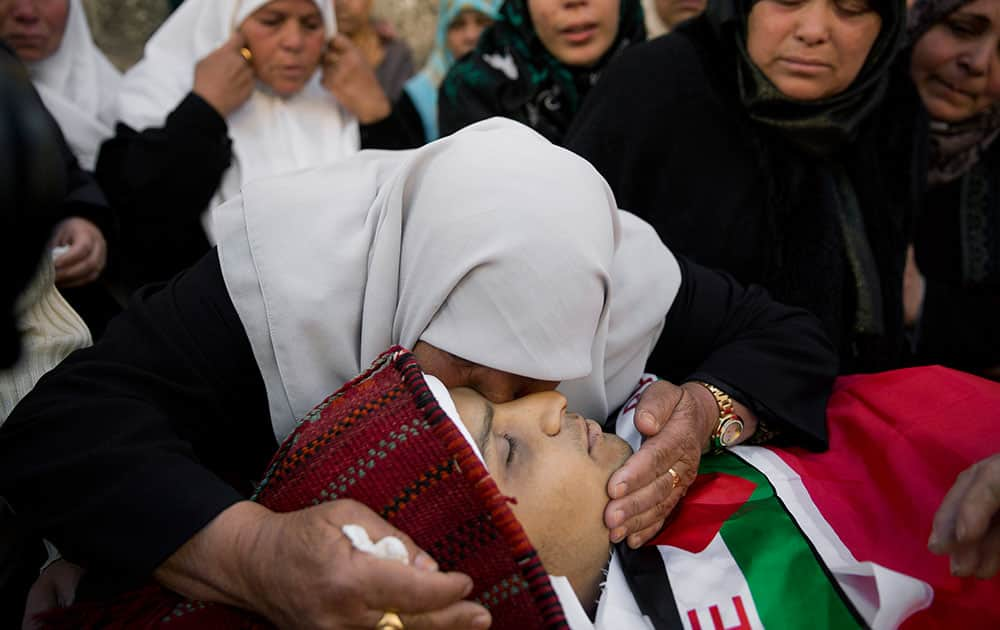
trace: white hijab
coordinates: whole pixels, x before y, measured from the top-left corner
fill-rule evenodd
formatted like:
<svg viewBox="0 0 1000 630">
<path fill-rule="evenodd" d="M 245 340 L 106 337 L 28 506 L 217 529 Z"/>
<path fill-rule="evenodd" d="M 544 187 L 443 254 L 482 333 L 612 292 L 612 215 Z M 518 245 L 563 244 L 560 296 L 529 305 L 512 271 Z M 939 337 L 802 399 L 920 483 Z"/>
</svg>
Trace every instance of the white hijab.
<svg viewBox="0 0 1000 630">
<path fill-rule="evenodd" d="M 241 195 L 215 210 L 223 275 L 266 384 L 275 435 L 281 441 L 301 416 L 395 343 L 412 348 L 418 338 L 472 362 L 531 378 L 561 381 L 574 409 L 599 419 L 624 401 L 638 379 L 680 283 L 678 264 L 648 225 L 617 209 L 608 185 L 585 160 L 549 142 L 526 126 L 495 117 L 416 150 L 402 152 L 368 151 L 340 163 L 248 184 Z"/>
<path fill-rule="evenodd" d="M 327 163 L 355 153 L 361 144 L 357 122 L 320 83 L 322 72 L 318 69 L 302 91 L 288 98 L 279 97 L 259 82 L 250 99 L 227 118 L 234 156 L 233 165 L 227 170 L 212 202 L 213 206 L 239 194 L 241 186 L 251 180 Z M 125 74 L 118 102 L 118 119 L 136 130 L 164 126 L 167 117 L 193 88 L 196 63 L 224 43 L 247 17 L 271 0 L 186 0 L 168 19 L 147 43 L 142 60 Z M 320 9 L 328 40 L 336 32 L 336 24 L 332 0 L 313 0 Z"/>
<path fill-rule="evenodd" d="M 90 170 L 94 168 L 101 143 L 113 134 L 115 118 L 115 101 L 122 76 L 94 44 L 81 0 L 66 0 L 68 4 L 68 18 L 60 47 L 44 60 L 26 63 L 33 83 L 48 109 L 56 119 L 71 148 L 84 168 Z"/>
</svg>

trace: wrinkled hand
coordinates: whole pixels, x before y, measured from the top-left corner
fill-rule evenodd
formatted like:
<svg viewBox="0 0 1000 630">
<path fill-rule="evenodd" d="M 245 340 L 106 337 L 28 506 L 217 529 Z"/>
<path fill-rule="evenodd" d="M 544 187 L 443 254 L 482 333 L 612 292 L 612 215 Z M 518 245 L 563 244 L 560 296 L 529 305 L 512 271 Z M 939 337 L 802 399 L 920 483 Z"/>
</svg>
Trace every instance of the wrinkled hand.
<svg viewBox="0 0 1000 630">
<path fill-rule="evenodd" d="M 381 120 L 389 116 L 392 106 L 378 81 L 374 71 L 364 58 L 360 50 L 344 34 L 338 34 L 331 39 L 322 61 L 323 70 L 322 85 L 333 94 L 346 109 L 356 116 L 361 124 L 370 124 Z"/>
<path fill-rule="evenodd" d="M 221 46 L 196 64 L 193 91 L 206 101 L 224 118 L 244 104 L 252 94 L 255 82 L 255 75 L 252 65 L 242 55 L 240 51 L 245 45 L 245 40 L 240 32 L 236 32 Z"/>
<path fill-rule="evenodd" d="M 919 318 L 922 309 L 925 292 L 925 280 L 916 263 L 914 246 L 910 244 L 907 250 L 907 255 L 904 272 L 903 289 L 904 324 L 908 326 L 914 326 Z"/>
<path fill-rule="evenodd" d="M 78 217 L 71 217 L 57 225 L 52 240 L 52 246 L 67 246 L 69 249 L 57 257 L 54 262 L 55 270 L 55 284 L 61 288 L 71 288 L 86 285 L 96 280 L 104 270 L 106 264 L 107 248 L 105 239 L 100 229 L 89 220 Z"/>
<path fill-rule="evenodd" d="M 343 499 L 288 513 L 276 513 L 247 500 L 231 506 L 177 551 L 154 574 L 162 584 L 190 598 L 226 603 L 257 612 L 281 627 L 337 629 L 373 628 L 387 609 L 398 611 L 408 630 L 428 628 L 459 629 L 487 629 L 492 618 L 483 606 L 462 599 L 472 590 L 472 580 L 464 574 L 439 572 L 436 563 L 406 536 L 359 502 Z M 348 523 L 363 526 L 373 541 L 396 535 L 408 549 L 411 565 L 379 558 L 355 549 L 340 529 Z"/>
<path fill-rule="evenodd" d="M 932 532 L 928 544 L 929 549 L 936 554 L 949 554 L 952 574 L 961 577 L 974 575 L 979 578 L 987 579 L 996 575 L 1000 566 L 1000 453 L 978 462 L 961 473 L 946 495 L 934 517 Z"/>
<path fill-rule="evenodd" d="M 611 533 L 611 541 L 616 542 L 627 538 L 630 547 L 637 548 L 653 537 L 662 527 L 666 519 L 696 477 L 701 456 L 717 421 L 718 409 L 711 396 L 700 384 L 686 383 L 680 387 L 666 381 L 656 381 L 645 391 L 639 401 L 635 416 L 636 428 L 647 438 L 637 452 L 609 479 L 608 493 L 611 498 L 605 512 L 605 522 Z M 677 472 L 677 483 L 675 487 L 670 468 Z M 704 393 L 710 398 L 709 408 L 705 407 Z"/>
<path fill-rule="evenodd" d="M 35 622 L 35 616 L 57 607 L 67 607 L 74 602 L 77 587 L 85 569 L 63 559 L 58 559 L 46 568 L 30 589 L 27 597 L 22 625 L 22 630 L 31 630 L 42 627 Z"/>
</svg>

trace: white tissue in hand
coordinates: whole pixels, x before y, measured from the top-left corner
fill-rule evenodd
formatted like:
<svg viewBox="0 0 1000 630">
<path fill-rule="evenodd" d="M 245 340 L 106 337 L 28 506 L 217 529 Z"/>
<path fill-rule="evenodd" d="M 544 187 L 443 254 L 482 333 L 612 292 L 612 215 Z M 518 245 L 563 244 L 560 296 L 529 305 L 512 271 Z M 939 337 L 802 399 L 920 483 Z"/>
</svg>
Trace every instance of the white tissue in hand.
<svg viewBox="0 0 1000 630">
<path fill-rule="evenodd" d="M 344 534 L 356 549 L 383 559 L 395 560 L 408 565 L 408 553 L 402 541 L 394 536 L 385 537 L 376 543 L 372 542 L 366 530 L 361 525 L 349 524 L 341 527 Z"/>
<path fill-rule="evenodd" d="M 51 251 L 51 256 L 53 260 L 56 260 L 68 251 L 69 251 L 70 247 L 69 245 L 58 245 L 60 246 L 53 247 Z"/>
</svg>

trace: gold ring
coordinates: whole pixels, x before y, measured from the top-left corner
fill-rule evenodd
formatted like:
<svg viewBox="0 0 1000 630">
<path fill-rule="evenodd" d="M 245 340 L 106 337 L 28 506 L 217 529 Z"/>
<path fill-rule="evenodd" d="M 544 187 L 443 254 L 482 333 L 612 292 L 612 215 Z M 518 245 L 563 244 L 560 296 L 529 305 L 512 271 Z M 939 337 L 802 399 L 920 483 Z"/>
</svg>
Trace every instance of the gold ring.
<svg viewBox="0 0 1000 630">
<path fill-rule="evenodd" d="M 672 478 L 672 487 L 675 488 L 680 484 L 680 476 L 673 468 L 669 468 L 668 471 Z"/>
<path fill-rule="evenodd" d="M 243 46 L 239 51 L 241 55 L 247 63 L 252 63 L 253 55 L 252 51 L 247 47 Z"/>
<path fill-rule="evenodd" d="M 404 630 L 404 625 L 398 614 L 395 612 L 390 610 L 385 612 L 376 624 L 376 630 Z"/>
</svg>

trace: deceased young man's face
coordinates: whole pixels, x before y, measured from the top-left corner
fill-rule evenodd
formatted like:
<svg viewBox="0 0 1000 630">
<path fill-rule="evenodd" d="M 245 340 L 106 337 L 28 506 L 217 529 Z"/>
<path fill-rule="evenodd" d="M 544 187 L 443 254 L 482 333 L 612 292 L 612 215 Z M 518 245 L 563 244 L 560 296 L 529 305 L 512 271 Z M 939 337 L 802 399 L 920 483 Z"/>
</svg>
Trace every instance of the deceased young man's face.
<svg viewBox="0 0 1000 630">
<path fill-rule="evenodd" d="M 462 420 L 482 451 L 487 467 L 502 493 L 517 500 L 511 507 L 551 574 L 567 576 L 579 593 L 598 568 L 604 567 L 608 559 L 609 533 L 604 524 L 604 511 L 609 499 L 606 491 L 608 479 L 632 453 L 629 445 L 613 434 L 604 433 L 598 423 L 566 410 L 567 399 L 555 391 L 537 393 L 502 404 L 493 404 L 470 388 L 450 390 Z"/>
</svg>

